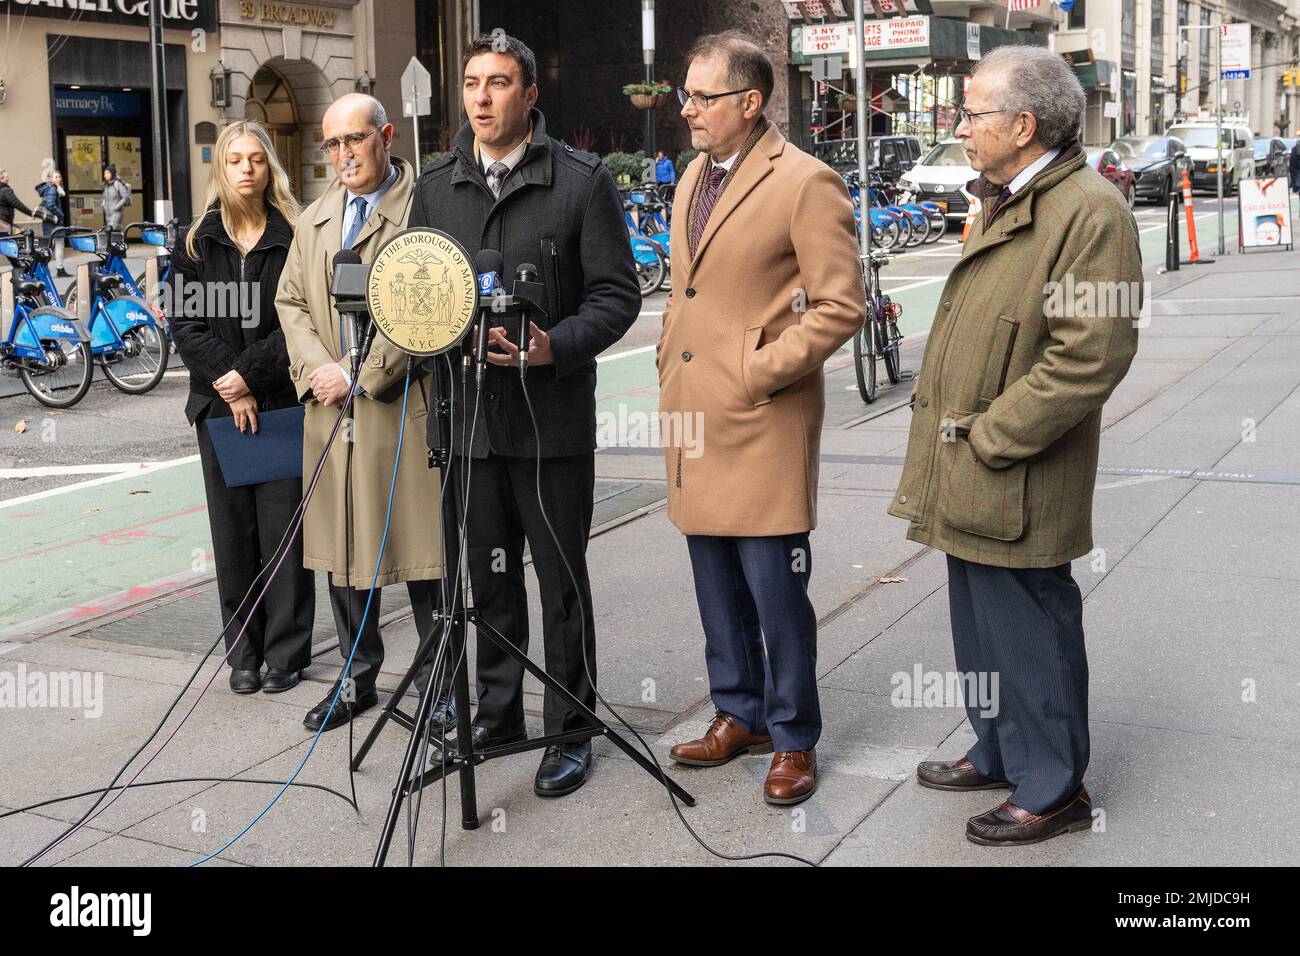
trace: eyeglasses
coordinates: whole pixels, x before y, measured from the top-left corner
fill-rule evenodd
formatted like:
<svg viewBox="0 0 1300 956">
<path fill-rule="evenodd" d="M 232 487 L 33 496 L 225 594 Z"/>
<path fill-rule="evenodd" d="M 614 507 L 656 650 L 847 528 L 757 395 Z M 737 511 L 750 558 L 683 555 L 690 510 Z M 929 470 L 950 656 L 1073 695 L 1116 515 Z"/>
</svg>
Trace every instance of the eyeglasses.
<svg viewBox="0 0 1300 956">
<path fill-rule="evenodd" d="M 343 144 L 350 150 L 355 150 L 369 137 L 378 131 L 373 129 L 365 133 L 349 133 L 342 137 L 331 138 L 322 143 L 320 147 L 321 152 L 328 155 L 335 155 Z"/>
<path fill-rule="evenodd" d="M 958 115 L 961 122 L 973 123 L 974 118 L 986 115 L 1009 111 L 1004 109 L 983 111 L 979 112 L 972 112 L 964 107 L 958 110 Z"/>
<path fill-rule="evenodd" d="M 685 107 L 688 103 L 697 111 L 707 110 L 711 105 L 712 101 L 725 96 L 748 92 L 747 88 L 712 94 L 691 94 L 682 88 L 677 88 L 677 97 L 681 106 Z"/>
</svg>

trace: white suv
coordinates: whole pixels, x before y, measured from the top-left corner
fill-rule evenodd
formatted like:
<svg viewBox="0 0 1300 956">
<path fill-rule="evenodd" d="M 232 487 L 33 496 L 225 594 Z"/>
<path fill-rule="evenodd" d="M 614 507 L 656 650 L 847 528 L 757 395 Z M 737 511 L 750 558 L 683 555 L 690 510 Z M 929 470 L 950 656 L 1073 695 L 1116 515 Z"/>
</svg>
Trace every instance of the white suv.
<svg viewBox="0 0 1300 956">
<path fill-rule="evenodd" d="M 1165 135 L 1181 139 L 1192 167 L 1191 179 L 1193 188 L 1216 191 L 1218 151 L 1215 140 L 1216 124 L 1209 122 L 1189 122 L 1169 127 Z M 1254 143 L 1252 133 L 1246 126 L 1224 124 L 1222 128 L 1223 181 L 1225 194 L 1234 193 L 1240 180 L 1254 178 Z"/>
</svg>

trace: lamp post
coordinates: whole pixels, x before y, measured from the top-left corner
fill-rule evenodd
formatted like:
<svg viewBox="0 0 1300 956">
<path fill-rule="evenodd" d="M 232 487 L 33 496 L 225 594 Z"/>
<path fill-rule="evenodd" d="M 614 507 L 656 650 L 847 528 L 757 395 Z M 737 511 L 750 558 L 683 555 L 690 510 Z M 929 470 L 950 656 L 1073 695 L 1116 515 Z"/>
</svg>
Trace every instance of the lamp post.
<svg viewBox="0 0 1300 956">
<path fill-rule="evenodd" d="M 868 137 L 867 130 L 868 114 L 871 107 L 871 98 L 866 86 L 864 0 L 853 0 L 854 10 L 854 82 L 858 103 L 856 112 L 857 160 L 859 179 L 859 244 L 864 274 L 871 251 L 871 226 L 869 214 L 870 205 L 867 160 Z"/>
<path fill-rule="evenodd" d="M 642 42 L 645 83 L 649 85 L 654 83 L 654 57 L 655 53 L 654 14 L 655 9 L 654 0 L 642 0 Z M 645 109 L 646 117 L 645 154 L 649 158 L 653 159 L 655 152 L 654 134 L 655 108 Z"/>
</svg>

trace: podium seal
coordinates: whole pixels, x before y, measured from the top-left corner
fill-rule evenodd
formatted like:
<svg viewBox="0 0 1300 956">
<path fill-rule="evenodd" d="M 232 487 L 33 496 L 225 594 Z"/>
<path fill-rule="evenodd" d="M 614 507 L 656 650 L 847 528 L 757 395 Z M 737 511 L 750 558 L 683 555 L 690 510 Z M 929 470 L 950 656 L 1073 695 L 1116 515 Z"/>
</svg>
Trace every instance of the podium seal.
<svg viewBox="0 0 1300 956">
<path fill-rule="evenodd" d="M 472 259 L 461 244 L 443 232 L 428 228 L 411 228 L 397 234 L 381 247 L 372 262 L 367 287 L 367 297 L 371 316 L 379 332 L 390 342 L 407 353 L 420 356 L 433 356 L 454 347 L 471 328 L 477 311 L 479 295 Z"/>
</svg>

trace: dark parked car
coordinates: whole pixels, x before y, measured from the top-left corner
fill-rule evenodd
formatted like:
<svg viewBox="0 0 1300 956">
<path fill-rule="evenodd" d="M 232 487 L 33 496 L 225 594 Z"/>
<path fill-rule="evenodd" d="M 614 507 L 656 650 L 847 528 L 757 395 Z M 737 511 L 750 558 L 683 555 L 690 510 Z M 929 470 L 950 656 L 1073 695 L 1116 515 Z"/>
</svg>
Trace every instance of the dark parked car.
<svg viewBox="0 0 1300 956">
<path fill-rule="evenodd" d="M 1150 135 L 1138 137 L 1122 137 L 1112 143 L 1111 148 L 1134 174 L 1136 198 L 1166 204 L 1171 193 L 1176 193 L 1180 189 L 1182 172 L 1188 168 L 1186 154 L 1183 143 L 1175 137 Z"/>
<path fill-rule="evenodd" d="M 1135 203 L 1136 196 L 1135 177 L 1133 172 L 1111 147 L 1087 147 L 1086 152 L 1089 163 L 1105 178 L 1116 185 L 1132 208 Z"/>
<path fill-rule="evenodd" d="M 1289 151 L 1285 141 L 1278 137 L 1262 138 L 1254 140 L 1255 178 L 1288 178 Z"/>
<path fill-rule="evenodd" d="M 896 183 L 901 175 L 912 167 L 921 156 L 922 146 L 918 137 L 907 135 L 889 135 L 869 137 L 868 167 L 878 172 L 887 182 Z M 814 155 L 841 173 L 857 169 L 857 139 L 850 139 L 830 140 L 815 144 L 813 148 Z"/>
</svg>

